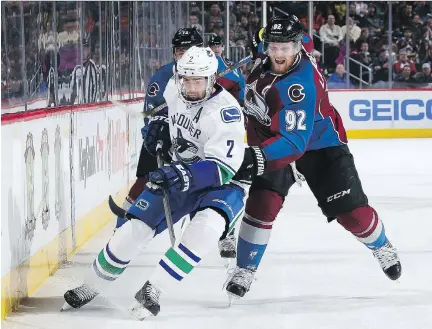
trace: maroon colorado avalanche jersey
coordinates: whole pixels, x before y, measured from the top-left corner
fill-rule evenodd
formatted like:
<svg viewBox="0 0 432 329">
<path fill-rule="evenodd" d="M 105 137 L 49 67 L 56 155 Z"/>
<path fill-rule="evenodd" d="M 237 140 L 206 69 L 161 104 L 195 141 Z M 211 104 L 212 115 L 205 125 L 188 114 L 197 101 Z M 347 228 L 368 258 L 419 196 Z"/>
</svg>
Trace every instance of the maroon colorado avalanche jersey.
<svg viewBox="0 0 432 329">
<path fill-rule="evenodd" d="M 306 151 L 341 145 L 347 143 L 346 133 L 340 116 L 329 100 L 326 81 L 316 63 L 314 58 L 303 49 L 297 56 L 291 69 L 286 74 L 275 74 L 270 71 L 270 59 L 260 52 L 251 73 L 247 80 L 245 91 L 245 111 L 248 117 L 247 128 L 247 141 L 250 146 L 261 146 L 267 160 L 266 172 L 279 169 L 301 157 Z"/>
</svg>

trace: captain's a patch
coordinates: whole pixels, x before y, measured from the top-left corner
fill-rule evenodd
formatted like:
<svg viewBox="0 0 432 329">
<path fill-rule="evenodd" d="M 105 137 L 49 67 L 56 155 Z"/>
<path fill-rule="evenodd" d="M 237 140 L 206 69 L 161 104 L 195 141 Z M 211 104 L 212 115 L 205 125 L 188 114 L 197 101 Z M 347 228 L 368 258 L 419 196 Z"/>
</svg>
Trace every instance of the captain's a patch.
<svg viewBox="0 0 432 329">
<path fill-rule="evenodd" d="M 232 108 L 225 108 L 221 110 L 221 115 L 223 122 L 227 123 L 236 122 L 240 122 L 242 114 L 239 109 L 235 107 L 230 107 Z"/>
</svg>

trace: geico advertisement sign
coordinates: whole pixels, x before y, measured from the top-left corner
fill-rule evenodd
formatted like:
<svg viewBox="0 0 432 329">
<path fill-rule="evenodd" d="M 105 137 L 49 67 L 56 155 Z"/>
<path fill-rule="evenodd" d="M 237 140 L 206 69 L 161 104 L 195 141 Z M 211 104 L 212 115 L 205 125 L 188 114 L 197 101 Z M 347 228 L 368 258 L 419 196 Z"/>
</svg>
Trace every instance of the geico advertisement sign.
<svg viewBox="0 0 432 329">
<path fill-rule="evenodd" d="M 432 99 L 427 100 L 419 99 L 410 99 L 353 99 L 349 101 L 349 116 L 352 121 L 399 121 L 397 120 L 413 121 L 432 120 Z"/>
</svg>

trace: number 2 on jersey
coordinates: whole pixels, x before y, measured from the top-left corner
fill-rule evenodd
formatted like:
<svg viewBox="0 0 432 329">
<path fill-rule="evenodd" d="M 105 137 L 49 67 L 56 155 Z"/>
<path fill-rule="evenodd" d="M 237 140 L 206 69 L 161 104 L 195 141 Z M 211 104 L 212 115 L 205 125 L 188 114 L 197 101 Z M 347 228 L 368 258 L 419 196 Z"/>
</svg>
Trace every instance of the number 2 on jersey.
<svg viewBox="0 0 432 329">
<path fill-rule="evenodd" d="M 227 145 L 229 148 L 227 154 L 227 158 L 232 158 L 232 154 L 231 153 L 234 146 L 234 140 L 227 140 Z"/>
</svg>

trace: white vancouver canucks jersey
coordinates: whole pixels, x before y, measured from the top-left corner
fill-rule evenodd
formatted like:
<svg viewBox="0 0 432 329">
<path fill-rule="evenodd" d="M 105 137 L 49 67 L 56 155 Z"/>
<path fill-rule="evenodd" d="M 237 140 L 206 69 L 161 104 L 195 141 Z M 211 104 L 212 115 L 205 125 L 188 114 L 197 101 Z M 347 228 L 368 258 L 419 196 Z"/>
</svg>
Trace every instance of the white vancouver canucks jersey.
<svg viewBox="0 0 432 329">
<path fill-rule="evenodd" d="M 222 178 L 222 182 L 226 183 L 237 171 L 240 167 L 244 156 L 244 138 L 245 132 L 244 121 L 240 105 L 230 93 L 223 89 L 201 104 L 189 107 L 180 99 L 175 81 L 173 76 L 168 83 L 163 95 L 167 103 L 170 126 L 170 133 L 173 146 L 173 159 L 189 164 L 202 160 L 212 160 L 218 165 Z"/>
</svg>

